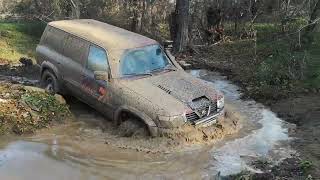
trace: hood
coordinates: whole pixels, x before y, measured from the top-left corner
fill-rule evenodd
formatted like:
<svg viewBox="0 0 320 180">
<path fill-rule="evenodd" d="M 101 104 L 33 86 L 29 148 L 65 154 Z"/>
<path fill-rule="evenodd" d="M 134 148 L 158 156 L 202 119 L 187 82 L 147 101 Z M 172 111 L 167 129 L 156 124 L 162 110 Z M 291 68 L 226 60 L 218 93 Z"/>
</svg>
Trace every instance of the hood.
<svg viewBox="0 0 320 180">
<path fill-rule="evenodd" d="M 166 114 L 171 114 L 177 115 L 190 110 L 190 103 L 194 100 L 203 97 L 205 97 L 212 100 L 216 99 L 217 92 L 210 86 L 205 82 L 201 80 L 190 75 L 183 71 L 174 71 L 150 77 L 133 80 L 125 80 L 123 84 L 128 88 L 150 101 L 166 112 Z"/>
</svg>

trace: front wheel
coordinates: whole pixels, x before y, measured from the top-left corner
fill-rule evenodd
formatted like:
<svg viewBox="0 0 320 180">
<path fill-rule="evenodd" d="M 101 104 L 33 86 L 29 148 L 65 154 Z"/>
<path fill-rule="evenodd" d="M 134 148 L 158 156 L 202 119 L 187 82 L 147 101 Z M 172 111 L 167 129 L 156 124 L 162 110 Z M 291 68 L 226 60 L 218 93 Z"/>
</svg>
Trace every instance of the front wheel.
<svg viewBox="0 0 320 180">
<path fill-rule="evenodd" d="M 120 124 L 119 128 L 120 132 L 120 135 L 126 137 L 145 137 L 149 136 L 149 134 L 148 130 L 147 125 L 142 122 L 139 120 L 135 118 L 128 118 Z"/>
<path fill-rule="evenodd" d="M 55 75 L 51 72 L 47 70 L 45 70 L 42 75 L 41 80 L 41 87 L 45 89 L 46 91 L 50 93 L 55 94 L 59 92 L 59 88 L 58 81 Z"/>
</svg>

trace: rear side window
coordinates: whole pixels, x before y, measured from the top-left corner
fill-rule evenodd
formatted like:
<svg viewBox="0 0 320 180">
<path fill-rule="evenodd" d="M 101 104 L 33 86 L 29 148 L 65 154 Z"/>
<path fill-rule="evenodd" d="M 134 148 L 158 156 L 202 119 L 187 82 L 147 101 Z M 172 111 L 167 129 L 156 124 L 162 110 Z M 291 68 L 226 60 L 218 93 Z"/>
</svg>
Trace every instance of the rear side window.
<svg viewBox="0 0 320 180">
<path fill-rule="evenodd" d="M 47 34 L 50 28 L 50 27 L 51 26 L 47 25 L 41 37 L 40 42 L 41 45 L 45 44 L 45 39 L 46 41 Z"/>
<path fill-rule="evenodd" d="M 65 41 L 64 48 L 64 52 L 65 56 L 66 56 L 77 62 L 81 64 L 85 64 L 85 61 L 84 61 L 86 54 L 87 56 L 88 43 L 85 41 L 79 38 L 69 35 Z"/>
<path fill-rule="evenodd" d="M 48 30 L 46 30 L 46 38 L 43 40 L 46 41 L 42 44 L 44 44 L 48 47 L 60 53 L 64 52 L 63 51 L 63 47 L 64 41 L 67 36 L 66 33 L 60 30 L 53 27 L 48 27 Z"/>
<path fill-rule="evenodd" d="M 108 58 L 106 53 L 105 50 L 99 47 L 91 45 L 89 51 L 87 66 L 87 69 L 93 71 L 91 72 L 98 71 L 108 71 L 109 67 L 108 62 Z"/>
</svg>

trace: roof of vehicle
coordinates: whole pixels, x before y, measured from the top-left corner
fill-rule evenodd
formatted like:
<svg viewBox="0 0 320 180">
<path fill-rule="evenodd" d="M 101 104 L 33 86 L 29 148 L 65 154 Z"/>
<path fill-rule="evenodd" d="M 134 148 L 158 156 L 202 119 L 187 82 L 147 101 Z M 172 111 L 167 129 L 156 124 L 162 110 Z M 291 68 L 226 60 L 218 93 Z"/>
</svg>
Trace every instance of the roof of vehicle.
<svg viewBox="0 0 320 180">
<path fill-rule="evenodd" d="M 158 43 L 154 40 L 133 32 L 128 31 L 124 29 L 114 26 L 98 21 L 91 19 L 79 19 L 77 20 L 70 20 L 54 21 L 49 23 L 50 26 L 57 28 L 92 42 L 109 50 L 112 49 L 128 49 L 141 47 Z"/>
</svg>

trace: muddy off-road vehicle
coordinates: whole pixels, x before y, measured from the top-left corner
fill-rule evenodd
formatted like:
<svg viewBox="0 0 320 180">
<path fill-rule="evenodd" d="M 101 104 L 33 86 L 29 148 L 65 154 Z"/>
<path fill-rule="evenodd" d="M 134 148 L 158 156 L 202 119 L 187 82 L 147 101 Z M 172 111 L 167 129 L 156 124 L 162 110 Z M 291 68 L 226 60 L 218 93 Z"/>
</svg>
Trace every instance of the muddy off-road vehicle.
<svg viewBox="0 0 320 180">
<path fill-rule="evenodd" d="M 164 131 L 180 127 L 188 123 L 195 126 L 209 126 L 215 123 L 218 117 L 223 114 L 224 106 L 224 96 L 205 82 L 186 73 L 176 61 L 167 48 L 162 46 L 156 41 L 143 36 L 108 24 L 93 20 L 67 20 L 51 22 L 47 25 L 37 49 L 37 63 L 41 68 L 41 85 L 46 89 L 54 93 L 69 93 L 99 111 L 119 125 L 128 122 L 143 125 L 151 135 L 155 136 Z"/>
</svg>

